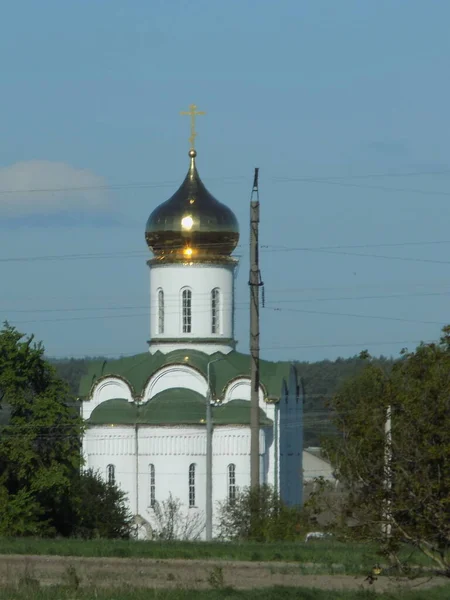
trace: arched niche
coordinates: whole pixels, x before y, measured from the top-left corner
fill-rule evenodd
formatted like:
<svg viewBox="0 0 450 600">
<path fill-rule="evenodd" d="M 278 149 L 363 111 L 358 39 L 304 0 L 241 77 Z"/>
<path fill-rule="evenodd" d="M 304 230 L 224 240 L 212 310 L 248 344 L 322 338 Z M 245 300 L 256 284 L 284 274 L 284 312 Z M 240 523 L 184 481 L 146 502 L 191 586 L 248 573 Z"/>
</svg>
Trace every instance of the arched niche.
<svg viewBox="0 0 450 600">
<path fill-rule="evenodd" d="M 200 372 L 187 365 L 178 364 L 176 365 L 169 365 L 164 367 L 152 375 L 145 388 L 143 395 L 143 401 L 147 401 L 160 392 L 172 388 L 186 388 L 197 392 L 206 397 L 207 389 L 207 380 Z"/>
<path fill-rule="evenodd" d="M 82 403 L 82 414 L 84 419 L 88 419 L 96 407 L 106 401 L 109 400 L 121 398 L 125 399 L 129 402 L 133 402 L 132 390 L 125 380 L 115 377 L 107 377 L 97 382 L 93 389 L 89 400 Z"/>
<path fill-rule="evenodd" d="M 250 378 L 239 378 L 230 382 L 226 388 L 223 399 L 223 404 L 233 400 L 246 400 L 250 401 L 251 397 L 251 383 Z M 269 418 L 273 418 L 270 416 L 273 409 L 273 405 L 265 403 L 265 395 L 263 387 L 260 385 L 259 392 L 259 407 L 264 410 L 269 417 Z"/>
</svg>

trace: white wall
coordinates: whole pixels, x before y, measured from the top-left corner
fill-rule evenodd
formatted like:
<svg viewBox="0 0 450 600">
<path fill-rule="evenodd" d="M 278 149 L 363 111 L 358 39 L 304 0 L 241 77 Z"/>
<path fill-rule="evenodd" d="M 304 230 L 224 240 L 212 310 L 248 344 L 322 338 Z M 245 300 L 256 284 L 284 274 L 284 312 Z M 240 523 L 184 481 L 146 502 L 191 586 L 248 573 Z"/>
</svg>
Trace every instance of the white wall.
<svg viewBox="0 0 450 600">
<path fill-rule="evenodd" d="M 217 344 L 212 344 L 195 345 L 197 349 L 209 354 L 217 351 L 228 352 L 232 350 L 231 346 L 223 341 L 234 337 L 234 264 L 153 264 L 150 268 L 150 352 L 160 351 L 167 352 L 179 348 L 186 348 L 193 347 L 183 339 L 190 338 L 217 340 Z M 186 287 L 192 291 L 192 326 L 191 333 L 183 333 L 182 312 L 182 291 Z M 218 288 L 220 292 L 219 324 L 218 333 L 212 333 L 211 322 L 211 293 L 214 288 Z M 158 333 L 158 292 L 161 288 L 164 293 L 164 333 Z M 179 343 L 157 343 L 170 339 L 180 339 Z"/>
<path fill-rule="evenodd" d="M 154 512 L 150 507 L 150 463 L 155 466 L 156 500 L 161 502 L 167 499 L 171 493 L 174 498 L 179 498 L 183 504 L 185 513 L 204 515 L 206 502 L 206 434 L 205 427 L 138 427 L 138 447 L 136 448 L 136 434 L 134 426 L 112 427 L 98 426 L 87 430 L 84 442 L 84 451 L 90 468 L 97 470 L 106 478 L 107 466 L 112 463 L 115 467 L 116 482 L 127 494 L 130 507 L 133 514 L 138 514 L 151 523 L 154 519 Z M 213 440 L 213 502 L 214 520 L 217 516 L 218 502 L 225 501 L 228 493 L 228 466 L 232 464 L 236 465 L 236 483 L 239 489 L 250 485 L 250 429 L 246 427 L 221 426 L 215 428 Z M 196 508 L 189 508 L 189 465 L 196 463 Z M 260 450 L 262 458 L 266 453 L 266 432 L 260 431 Z M 265 481 L 265 474 L 261 472 L 261 480 Z M 136 449 L 139 457 L 136 462 Z M 140 500 L 136 503 L 137 494 Z"/>
</svg>

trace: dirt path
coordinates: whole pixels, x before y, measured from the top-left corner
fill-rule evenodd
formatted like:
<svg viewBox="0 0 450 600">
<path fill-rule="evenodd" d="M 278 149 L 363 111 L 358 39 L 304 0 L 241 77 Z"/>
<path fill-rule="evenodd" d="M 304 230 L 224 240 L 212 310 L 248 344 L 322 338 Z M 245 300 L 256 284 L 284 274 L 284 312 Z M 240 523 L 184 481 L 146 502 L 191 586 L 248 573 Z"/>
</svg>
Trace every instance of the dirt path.
<svg viewBox="0 0 450 600">
<path fill-rule="evenodd" d="M 277 562 L 246 562 L 215 560 L 202 560 L 107 558 L 94 558 L 45 556 L 0 555 L 0 586 L 16 585 L 27 578 L 37 579 L 43 586 L 65 583 L 73 584 L 77 578 L 82 587 L 192 588 L 197 589 L 231 586 L 237 589 L 268 587 L 278 585 L 340 590 L 353 589 L 372 589 L 376 591 L 393 591 L 400 587 L 405 589 L 414 587 L 421 590 L 440 585 L 448 584 L 448 580 L 441 578 L 430 580 L 424 578 L 411 581 L 379 577 L 371 586 L 363 576 L 335 575 L 310 575 L 301 573 L 302 566 L 298 564 Z"/>
</svg>

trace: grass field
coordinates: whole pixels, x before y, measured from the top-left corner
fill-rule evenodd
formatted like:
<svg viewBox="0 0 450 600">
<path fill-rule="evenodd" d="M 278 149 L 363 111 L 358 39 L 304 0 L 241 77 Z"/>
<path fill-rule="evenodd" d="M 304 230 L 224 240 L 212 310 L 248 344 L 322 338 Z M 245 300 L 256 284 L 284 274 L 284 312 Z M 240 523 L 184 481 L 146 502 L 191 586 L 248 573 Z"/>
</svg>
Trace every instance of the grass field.
<svg viewBox="0 0 450 600">
<path fill-rule="evenodd" d="M 129 600 L 288 600 L 449 600 L 450 587 L 443 587 L 421 591 L 405 592 L 397 592 L 390 594 L 376 594 L 370 590 L 352 591 L 318 590 L 303 588 L 285 588 L 281 587 L 262 590 L 236 591 L 229 589 L 200 591 L 196 590 L 174 590 L 170 591 L 162 590 L 90 590 L 76 591 L 60 587 L 41 589 L 33 589 L 26 586 L 19 589 L 3 590 L 4 598 L 11 600 Z"/>
<path fill-rule="evenodd" d="M 202 560 L 215 559 L 237 561 L 292 562 L 315 566 L 315 572 L 335 572 L 352 574 L 368 572 L 375 563 L 385 562 L 374 546 L 362 544 L 346 544 L 333 541 L 318 541 L 306 543 L 252 543 L 158 542 L 111 540 L 41 539 L 25 538 L 10 539 L 0 538 L 0 554 L 42 555 L 59 556 L 140 558 L 167 559 L 198 559 Z M 422 554 L 404 552 L 403 559 L 409 558 L 412 564 L 424 566 L 428 564 Z"/>
</svg>

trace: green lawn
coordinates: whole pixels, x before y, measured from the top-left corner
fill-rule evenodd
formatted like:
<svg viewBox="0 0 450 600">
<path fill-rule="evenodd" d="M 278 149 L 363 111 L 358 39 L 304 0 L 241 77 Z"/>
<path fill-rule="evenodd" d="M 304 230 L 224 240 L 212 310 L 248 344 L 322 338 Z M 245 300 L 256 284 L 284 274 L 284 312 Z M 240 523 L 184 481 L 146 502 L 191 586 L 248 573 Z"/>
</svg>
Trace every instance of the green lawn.
<svg viewBox="0 0 450 600">
<path fill-rule="evenodd" d="M 202 591 L 194 590 L 123 590 L 82 590 L 75 591 L 59 587 L 43 589 L 32 589 L 25 587 L 15 590 L 2 590 L 4 598 L 10 600 L 128 600 L 252 600 L 410 600 L 447 600 L 450 596 L 450 587 L 443 587 L 420 591 L 390 594 L 376 594 L 371 591 L 340 592 L 332 590 L 326 591 L 303 588 L 280 588 L 261 589 L 246 591 L 235 591 L 230 589 Z"/>
<path fill-rule="evenodd" d="M 357 573 L 368 570 L 377 562 L 384 563 L 384 559 L 378 555 L 375 546 L 352 543 L 345 544 L 334 541 L 318 541 L 306 543 L 249 543 L 161 542 L 110 540 L 94 540 L 88 541 L 73 539 L 60 539 L 56 540 L 46 539 L 20 538 L 14 539 L 0 538 L 0 554 L 59 555 L 64 556 L 104 557 L 154 558 L 159 559 L 214 559 L 248 561 L 272 561 L 306 563 L 314 563 L 318 566 L 334 567 L 332 572 Z M 427 564 L 419 552 L 412 557 L 411 563 L 421 565 Z M 405 557 L 410 555 L 405 553 Z"/>
</svg>

